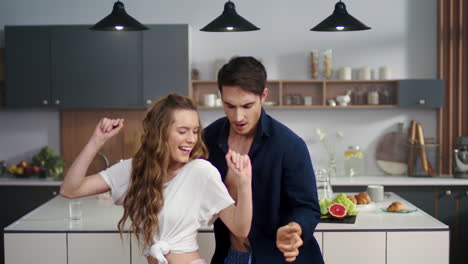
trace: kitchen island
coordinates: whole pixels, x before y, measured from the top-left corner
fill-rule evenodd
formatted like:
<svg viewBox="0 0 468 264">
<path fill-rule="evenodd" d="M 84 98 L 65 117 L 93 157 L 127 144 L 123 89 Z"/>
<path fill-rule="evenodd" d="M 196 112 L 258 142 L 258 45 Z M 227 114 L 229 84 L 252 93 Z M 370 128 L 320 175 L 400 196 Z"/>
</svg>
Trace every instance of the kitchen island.
<svg viewBox="0 0 468 264">
<path fill-rule="evenodd" d="M 38 263 L 112 263 L 133 264 L 146 263 L 139 250 L 136 242 L 127 231 L 121 240 L 117 228 L 117 224 L 123 212 L 122 207 L 116 206 L 109 200 L 101 200 L 96 196 L 80 198 L 83 215 L 82 220 L 69 220 L 69 199 L 57 196 L 12 224 L 5 228 L 5 264 Z M 391 264 L 420 263 L 446 264 L 449 260 L 449 227 L 393 193 L 386 193 L 384 202 L 359 207 L 360 212 L 354 224 L 336 223 L 320 223 L 314 234 L 321 247 L 326 263 L 354 263 L 358 264 L 373 263 Z M 203 257 L 210 258 L 214 245 L 212 229 L 208 227 L 200 230 L 199 237 L 200 251 Z M 410 213 L 389 213 L 381 210 L 394 201 L 402 201 L 411 209 L 417 210 Z"/>
</svg>

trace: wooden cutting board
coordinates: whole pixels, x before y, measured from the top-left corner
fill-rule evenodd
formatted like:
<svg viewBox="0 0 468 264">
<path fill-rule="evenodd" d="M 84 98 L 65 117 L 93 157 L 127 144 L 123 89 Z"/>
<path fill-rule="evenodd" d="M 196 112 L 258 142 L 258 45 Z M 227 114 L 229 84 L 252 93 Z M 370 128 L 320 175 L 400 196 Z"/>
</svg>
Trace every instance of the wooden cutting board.
<svg viewBox="0 0 468 264">
<path fill-rule="evenodd" d="M 393 131 L 383 135 L 378 141 L 376 150 L 375 155 L 375 159 L 379 168 L 383 170 L 386 173 L 392 175 L 404 175 L 407 171 L 407 155 L 406 138 L 403 132 L 403 123 L 399 123 L 397 131 Z"/>
</svg>

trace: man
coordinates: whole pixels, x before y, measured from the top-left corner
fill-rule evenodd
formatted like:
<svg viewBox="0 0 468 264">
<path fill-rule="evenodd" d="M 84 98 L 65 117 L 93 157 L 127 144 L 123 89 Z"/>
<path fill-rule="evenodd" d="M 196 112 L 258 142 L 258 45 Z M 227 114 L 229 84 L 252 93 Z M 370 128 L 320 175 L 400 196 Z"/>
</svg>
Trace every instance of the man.
<svg viewBox="0 0 468 264">
<path fill-rule="evenodd" d="M 232 197 L 237 200 L 236 179 L 228 172 L 225 157 L 229 148 L 241 154 L 249 154 L 252 164 L 253 216 L 251 230 L 247 241 L 232 235 L 220 220 L 214 223 L 216 242 L 216 249 L 212 260 L 213 264 L 250 263 L 265 264 L 290 262 L 322 264 L 323 260 L 319 247 L 313 235 L 315 228 L 319 221 L 320 213 L 317 197 L 315 178 L 308 150 L 303 140 L 284 125 L 267 115 L 262 106 L 268 94 L 268 90 L 265 86 L 267 76 L 264 66 L 253 57 L 238 57 L 232 59 L 219 70 L 218 77 L 218 86 L 223 103 L 226 116 L 214 122 L 205 129 L 205 141 L 209 150 L 210 160 L 218 169 Z"/>
</svg>

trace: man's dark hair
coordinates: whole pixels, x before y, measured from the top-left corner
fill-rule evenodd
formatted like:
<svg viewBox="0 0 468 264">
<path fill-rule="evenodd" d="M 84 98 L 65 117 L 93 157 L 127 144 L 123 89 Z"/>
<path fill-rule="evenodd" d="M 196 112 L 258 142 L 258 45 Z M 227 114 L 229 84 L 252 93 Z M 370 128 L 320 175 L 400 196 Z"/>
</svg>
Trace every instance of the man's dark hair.
<svg viewBox="0 0 468 264">
<path fill-rule="evenodd" d="M 221 94 L 222 92 L 222 86 L 238 86 L 242 89 L 253 93 L 258 95 L 262 95 L 265 87 L 267 76 L 265 68 L 261 62 L 256 59 L 252 57 L 234 57 L 218 71 L 218 87 Z"/>
</svg>

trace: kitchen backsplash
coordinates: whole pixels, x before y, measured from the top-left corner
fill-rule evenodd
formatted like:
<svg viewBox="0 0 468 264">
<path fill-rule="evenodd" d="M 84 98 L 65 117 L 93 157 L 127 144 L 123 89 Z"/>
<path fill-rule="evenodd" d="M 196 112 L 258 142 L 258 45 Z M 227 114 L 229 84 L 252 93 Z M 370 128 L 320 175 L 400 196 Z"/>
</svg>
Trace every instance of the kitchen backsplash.
<svg viewBox="0 0 468 264">
<path fill-rule="evenodd" d="M 326 167 L 328 159 L 325 148 L 318 139 L 315 129 L 319 128 L 326 132 L 329 138 L 329 142 L 334 146 L 337 164 L 337 175 L 343 175 L 344 171 L 343 167 L 344 151 L 351 145 L 359 145 L 363 151 L 366 159 L 365 164 L 367 175 L 384 175 L 384 172 L 377 167 L 374 156 L 378 140 L 386 133 L 397 130 L 397 123 L 403 122 L 405 126 L 404 129 L 405 135 L 408 126 L 411 120 L 416 120 L 422 124 L 425 132 L 425 137 L 436 137 L 437 129 L 437 110 L 393 109 L 321 109 L 314 110 L 286 109 L 267 109 L 266 111 L 273 117 L 285 124 L 300 136 L 307 144 L 315 169 Z M 201 110 L 202 121 L 204 126 L 223 116 L 222 110 Z M 344 136 L 341 138 L 335 136 L 337 132 L 341 132 Z"/>
<path fill-rule="evenodd" d="M 121 116 L 125 117 L 126 130 L 103 150 L 112 163 L 132 155 L 138 146 L 141 120 L 144 115 L 144 111 L 132 110 L 118 111 L 69 111 L 62 113 L 64 119 L 60 122 L 60 112 L 28 111 L 0 111 L 0 118 L 1 127 L 0 134 L 0 160 L 6 160 L 8 164 L 14 164 L 23 159 L 29 160 L 33 154 L 46 144 L 56 151 L 63 154 L 68 163 L 76 156 L 88 139 L 100 117 L 107 116 L 117 117 Z M 283 109 L 267 109 L 268 113 L 285 124 L 304 139 L 308 147 L 315 168 L 324 168 L 327 163 L 327 156 L 324 147 L 318 140 L 314 129 L 319 128 L 326 132 L 335 148 L 337 163 L 338 174 L 343 174 L 343 154 L 348 145 L 360 145 L 366 155 L 366 175 L 381 175 L 385 174 L 376 166 L 374 158 L 376 143 L 383 134 L 397 129 L 397 123 L 402 121 L 405 125 L 405 134 L 410 121 L 414 119 L 422 124 L 426 137 L 436 137 L 437 115 L 436 110 L 380 109 L 319 109 L 315 110 Z M 204 126 L 224 115 L 221 109 L 201 110 L 201 118 Z M 102 158 L 96 158 L 95 172 L 104 166 Z M 336 132 L 343 132 L 343 138 L 335 137 Z"/>
</svg>

